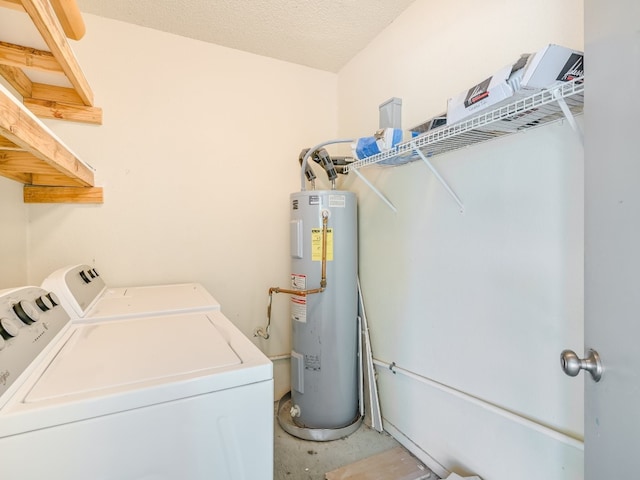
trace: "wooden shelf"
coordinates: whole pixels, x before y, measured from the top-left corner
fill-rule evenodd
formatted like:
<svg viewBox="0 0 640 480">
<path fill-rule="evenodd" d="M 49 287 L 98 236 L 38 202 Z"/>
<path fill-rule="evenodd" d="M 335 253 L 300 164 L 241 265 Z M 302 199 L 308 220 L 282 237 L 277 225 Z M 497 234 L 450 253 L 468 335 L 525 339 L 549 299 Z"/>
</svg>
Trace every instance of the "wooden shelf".
<svg viewBox="0 0 640 480">
<path fill-rule="evenodd" d="M 74 40 L 80 40 L 84 35 L 86 31 L 83 19 L 75 0 L 51 0 L 49 1 L 67 37 Z M 0 0 L 0 7 L 4 7 L 11 8 L 16 10 L 25 11 L 22 0 Z"/>
<path fill-rule="evenodd" d="M 0 84 L 0 175 L 25 184 L 25 202 L 34 203 L 51 202 L 102 203 L 102 188 L 94 188 L 94 171 L 82 161 L 39 120 L 13 97 L 4 87 Z M 59 190 L 65 194 L 56 196 L 50 188 L 73 187 Z M 51 187 L 47 190 L 26 188 L 35 186 Z"/>
<path fill-rule="evenodd" d="M 81 38 L 85 29 L 74 0 L 0 0 L 0 6 L 23 10 L 28 14 L 49 47 L 50 52 L 0 41 L 0 74 L 23 98 L 22 103 L 0 83 L 0 175 L 25 184 L 24 203 L 103 203 L 103 189 L 94 185 L 94 170 L 81 160 L 35 116 L 98 124 L 102 124 L 102 110 L 93 106 L 93 94 L 66 40 L 66 34 L 71 38 Z M 33 82 L 24 71 L 29 69 L 65 75 L 73 88 Z"/>
<path fill-rule="evenodd" d="M 24 203 L 74 203 L 99 204 L 103 204 L 103 190 L 99 187 L 48 187 L 28 186 L 24 186 Z"/>
<path fill-rule="evenodd" d="M 80 39 L 84 34 L 85 28 L 75 0 L 0 0 L 0 6 L 23 11 L 28 15 L 45 43 L 49 47 L 49 51 L 18 45 L 4 41 L 0 34 L 0 75 L 23 97 L 25 105 L 40 117 L 98 124 L 102 124 L 102 110 L 94 105 L 93 93 L 66 38 Z M 65 76 L 72 87 L 64 87 L 34 82 L 27 75 L 30 70 L 50 73 Z"/>
</svg>

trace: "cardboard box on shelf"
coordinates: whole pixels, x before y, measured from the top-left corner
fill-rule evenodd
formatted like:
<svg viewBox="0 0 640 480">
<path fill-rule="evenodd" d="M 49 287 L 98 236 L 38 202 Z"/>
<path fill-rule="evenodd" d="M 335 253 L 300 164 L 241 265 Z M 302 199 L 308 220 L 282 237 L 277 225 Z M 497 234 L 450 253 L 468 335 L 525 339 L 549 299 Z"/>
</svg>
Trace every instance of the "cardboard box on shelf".
<svg viewBox="0 0 640 480">
<path fill-rule="evenodd" d="M 513 65 L 508 65 L 497 71 L 495 74 L 469 89 L 448 100 L 447 117 L 447 124 L 451 125 L 472 116 L 479 114 L 482 110 L 495 105 L 513 96 L 514 90 L 508 81 L 513 69 Z"/>
<path fill-rule="evenodd" d="M 584 75 L 584 56 L 583 52 L 553 44 L 549 44 L 539 51 L 530 56 L 524 69 L 520 83 L 520 87 L 533 93 L 538 90 L 551 88 L 563 82 L 569 81 Z"/>
<path fill-rule="evenodd" d="M 444 112 L 420 124 L 410 129 L 411 135 L 413 137 L 418 136 L 427 132 L 443 126 L 446 126 L 447 122 L 447 116 L 446 112 Z"/>
<path fill-rule="evenodd" d="M 485 110 L 493 109 L 533 94 L 544 89 L 551 88 L 584 75 L 584 57 L 583 52 L 554 44 L 550 44 L 534 54 L 524 54 L 512 65 L 505 66 L 484 81 L 448 100 L 447 116 L 446 125 L 451 125 L 480 114 Z"/>
</svg>

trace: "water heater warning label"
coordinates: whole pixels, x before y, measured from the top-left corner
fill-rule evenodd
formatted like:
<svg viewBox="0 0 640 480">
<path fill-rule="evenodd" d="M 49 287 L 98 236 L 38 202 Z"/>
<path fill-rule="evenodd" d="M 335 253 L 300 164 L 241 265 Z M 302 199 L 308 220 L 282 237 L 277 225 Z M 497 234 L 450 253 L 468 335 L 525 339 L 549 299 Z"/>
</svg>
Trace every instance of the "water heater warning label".
<svg viewBox="0 0 640 480">
<path fill-rule="evenodd" d="M 291 274 L 291 287 L 294 289 L 301 290 L 305 290 L 306 288 L 306 275 L 300 274 Z"/>
<path fill-rule="evenodd" d="M 304 359 L 304 365 L 306 370 L 321 371 L 321 360 L 320 355 L 305 354 Z"/>
<path fill-rule="evenodd" d="M 313 228 L 311 236 L 311 253 L 312 261 L 322 261 L 322 232 L 323 232 L 322 228 Z M 326 257 L 327 261 L 333 261 L 333 229 L 329 228 L 327 231 L 326 250 L 327 248 Z"/>
<path fill-rule="evenodd" d="M 295 295 L 291 297 L 291 306 L 290 310 L 291 314 L 291 319 L 299 322 L 306 323 L 307 319 L 307 312 L 306 297 L 302 296 L 295 296 Z"/>
<path fill-rule="evenodd" d="M 343 195 L 329 195 L 329 207 L 340 208 L 345 208 L 346 204 L 346 197 Z"/>
</svg>

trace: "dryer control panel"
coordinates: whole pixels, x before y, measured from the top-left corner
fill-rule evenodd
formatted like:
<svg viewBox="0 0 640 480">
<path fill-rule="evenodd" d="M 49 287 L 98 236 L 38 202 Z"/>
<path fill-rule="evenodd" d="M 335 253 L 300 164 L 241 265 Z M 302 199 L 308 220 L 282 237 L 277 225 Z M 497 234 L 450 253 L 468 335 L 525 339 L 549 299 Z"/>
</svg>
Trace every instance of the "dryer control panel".
<svg viewBox="0 0 640 480">
<path fill-rule="evenodd" d="M 7 391 L 29 367 L 39 355 L 45 351 L 57 334 L 61 332 L 70 320 L 69 316 L 61 306 L 59 298 L 53 293 L 38 287 L 22 287 L 0 291 L 0 406 L 3 402 L 2 397 Z"/>
</svg>

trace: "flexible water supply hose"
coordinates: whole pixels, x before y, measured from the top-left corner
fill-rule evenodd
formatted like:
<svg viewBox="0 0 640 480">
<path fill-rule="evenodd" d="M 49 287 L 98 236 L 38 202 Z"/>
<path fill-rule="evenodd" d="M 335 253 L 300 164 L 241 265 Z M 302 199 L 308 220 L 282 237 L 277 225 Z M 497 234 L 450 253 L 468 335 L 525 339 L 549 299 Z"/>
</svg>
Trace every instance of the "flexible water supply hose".
<svg viewBox="0 0 640 480">
<path fill-rule="evenodd" d="M 329 212 L 326 210 L 322 210 L 322 260 L 321 273 L 320 288 L 303 290 L 285 289 L 278 287 L 270 287 L 268 293 L 267 318 L 267 324 L 265 328 L 259 327 L 254 332 L 254 338 L 259 336 L 265 339 L 269 339 L 270 335 L 272 299 L 274 293 L 283 293 L 292 295 L 305 296 L 318 293 L 325 291 L 327 283 L 326 276 L 326 260 L 327 254 L 326 250 Z"/>
<path fill-rule="evenodd" d="M 305 173 L 307 166 L 309 157 L 317 150 L 327 145 L 335 144 L 340 143 L 350 143 L 354 141 L 354 139 L 336 139 L 321 143 L 308 150 L 305 155 L 302 161 L 301 166 L 301 191 L 306 191 L 305 178 Z"/>
<path fill-rule="evenodd" d="M 304 171 L 307 179 L 310 182 L 312 191 L 313 190 L 315 190 L 315 182 L 316 176 L 312 168 L 307 163 L 307 165 Z M 302 166 L 304 157 L 309 150 L 310 149 L 303 149 L 299 155 L 299 162 L 302 168 Z"/>
</svg>

